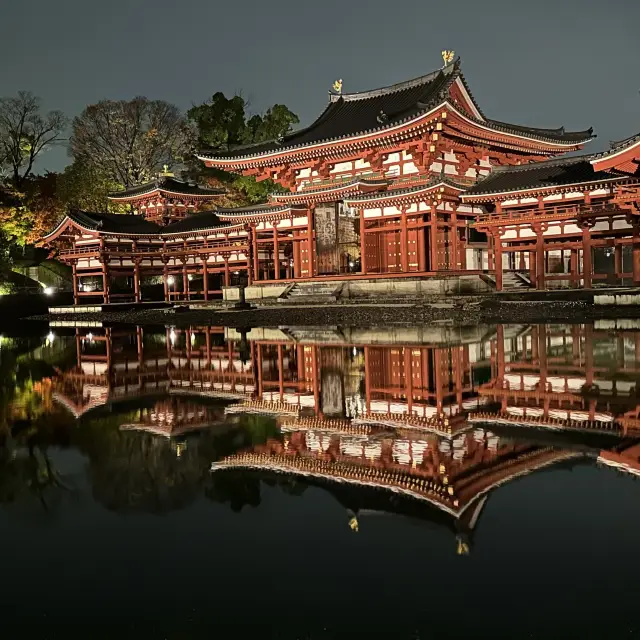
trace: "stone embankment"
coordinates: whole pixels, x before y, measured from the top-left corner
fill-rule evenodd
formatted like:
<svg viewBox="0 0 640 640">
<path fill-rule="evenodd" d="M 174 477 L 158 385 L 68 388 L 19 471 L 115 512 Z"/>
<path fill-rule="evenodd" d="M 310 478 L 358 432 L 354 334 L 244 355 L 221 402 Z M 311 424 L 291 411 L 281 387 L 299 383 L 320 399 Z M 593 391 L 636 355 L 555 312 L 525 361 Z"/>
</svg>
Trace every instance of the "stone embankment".
<svg viewBox="0 0 640 640">
<path fill-rule="evenodd" d="M 349 326 L 384 326 L 390 324 L 443 324 L 456 326 L 503 323 L 529 324 L 547 322 L 577 323 L 619 318 L 640 319 L 640 306 L 613 306 L 595 305 L 592 301 L 551 299 L 547 300 L 517 300 L 487 296 L 481 297 L 447 297 L 429 301 L 387 300 L 382 302 L 334 303 L 299 305 L 268 305 L 240 311 L 225 305 L 202 307 L 162 309 L 129 309 L 120 311 L 106 310 L 100 313 L 80 313 L 37 316 L 38 320 L 51 320 L 57 323 L 90 322 L 169 325 L 173 326 L 212 325 L 235 327 L 344 325 Z"/>
</svg>

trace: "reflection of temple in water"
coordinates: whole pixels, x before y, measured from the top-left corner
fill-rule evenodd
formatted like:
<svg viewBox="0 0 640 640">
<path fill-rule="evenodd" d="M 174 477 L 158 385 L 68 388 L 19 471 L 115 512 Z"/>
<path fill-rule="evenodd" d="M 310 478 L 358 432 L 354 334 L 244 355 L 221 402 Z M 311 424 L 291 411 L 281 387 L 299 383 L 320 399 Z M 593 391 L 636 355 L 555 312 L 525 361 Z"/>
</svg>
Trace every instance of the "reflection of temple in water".
<svg viewBox="0 0 640 640">
<path fill-rule="evenodd" d="M 387 332 L 359 329 L 253 329 L 243 336 L 234 330 L 213 327 L 149 334 L 140 329 L 126 333 L 108 329 L 76 330 L 77 365 L 54 379 L 54 397 L 79 417 L 98 407 L 141 397 L 155 398 L 155 404 L 139 410 L 136 419 L 120 427 L 170 437 L 221 423 L 220 409 L 212 412 L 202 402 L 212 398 L 226 401 L 226 414 L 262 414 L 276 419 L 280 433 L 213 462 L 214 471 L 235 468 L 285 475 L 327 488 L 352 510 L 410 512 L 429 504 L 429 513 L 448 518 L 460 534 L 460 551 L 467 549 L 464 535 L 474 527 L 489 492 L 497 486 L 538 469 L 591 458 L 635 473 L 640 471 L 640 445 L 633 439 L 640 426 L 640 402 L 637 391 L 640 331 L 603 326 L 563 325 L 474 328 L 458 335 L 407 328 Z M 350 526 L 359 528 L 356 514 Z"/>
</svg>

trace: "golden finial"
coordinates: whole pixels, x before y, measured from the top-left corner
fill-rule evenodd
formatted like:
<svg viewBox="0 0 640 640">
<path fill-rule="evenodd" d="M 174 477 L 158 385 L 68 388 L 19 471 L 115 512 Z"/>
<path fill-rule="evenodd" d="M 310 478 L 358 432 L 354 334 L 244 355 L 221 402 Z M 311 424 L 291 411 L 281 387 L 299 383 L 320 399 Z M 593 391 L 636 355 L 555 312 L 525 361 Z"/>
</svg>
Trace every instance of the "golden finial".
<svg viewBox="0 0 640 640">
<path fill-rule="evenodd" d="M 342 93 L 343 80 L 342 79 L 338 79 L 333 83 L 332 88 L 335 93 L 340 94 Z"/>
<path fill-rule="evenodd" d="M 444 66 L 446 66 L 452 62 L 456 53 L 452 50 L 443 50 L 441 53 L 444 63 L 443 67 Z"/>
<path fill-rule="evenodd" d="M 352 531 L 357 532 L 359 531 L 359 525 L 356 516 L 353 516 L 349 521 L 349 527 L 350 527 Z"/>
</svg>

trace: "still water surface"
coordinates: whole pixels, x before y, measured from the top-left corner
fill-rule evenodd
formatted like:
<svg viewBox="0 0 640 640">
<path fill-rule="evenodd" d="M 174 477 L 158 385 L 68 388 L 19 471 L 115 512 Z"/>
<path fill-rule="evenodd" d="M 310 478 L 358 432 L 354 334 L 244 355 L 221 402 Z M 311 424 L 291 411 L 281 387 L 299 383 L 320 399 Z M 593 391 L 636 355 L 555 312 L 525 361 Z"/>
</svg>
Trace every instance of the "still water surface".
<svg viewBox="0 0 640 640">
<path fill-rule="evenodd" d="M 0 539 L 3 543 L 1 617 L 3 637 L 300 638 L 630 637 L 639 632 L 637 617 L 640 529 L 640 436 L 640 329 L 604 323 L 597 325 L 499 326 L 459 330 L 412 327 L 389 329 L 311 328 L 257 329 L 241 334 L 227 328 L 50 328 L 45 336 L 0 339 Z"/>
</svg>

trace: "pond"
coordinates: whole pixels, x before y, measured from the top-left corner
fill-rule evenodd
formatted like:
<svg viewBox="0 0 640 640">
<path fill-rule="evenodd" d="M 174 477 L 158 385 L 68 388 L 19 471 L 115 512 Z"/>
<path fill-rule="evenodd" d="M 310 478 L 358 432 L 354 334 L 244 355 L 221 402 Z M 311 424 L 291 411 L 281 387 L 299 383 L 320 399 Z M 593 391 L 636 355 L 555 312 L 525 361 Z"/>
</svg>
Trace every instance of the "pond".
<svg viewBox="0 0 640 640">
<path fill-rule="evenodd" d="M 638 632 L 635 544 L 640 533 L 640 330 L 630 320 L 589 325 L 505 325 L 459 329 L 444 326 L 379 328 L 313 327 L 255 328 L 241 333 L 225 327 L 50 327 L 31 336 L 0 336 L 0 538 L 3 544 L 1 618 L 5 637 L 81 637 L 192 638 L 312 638 L 625 637 Z"/>
</svg>

